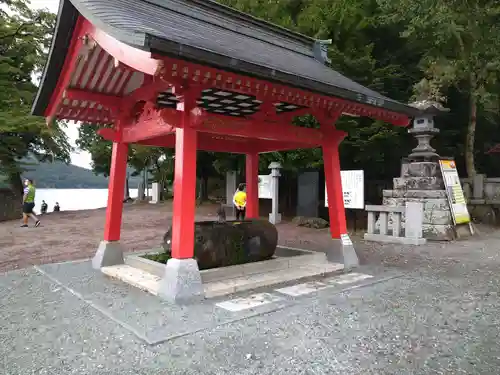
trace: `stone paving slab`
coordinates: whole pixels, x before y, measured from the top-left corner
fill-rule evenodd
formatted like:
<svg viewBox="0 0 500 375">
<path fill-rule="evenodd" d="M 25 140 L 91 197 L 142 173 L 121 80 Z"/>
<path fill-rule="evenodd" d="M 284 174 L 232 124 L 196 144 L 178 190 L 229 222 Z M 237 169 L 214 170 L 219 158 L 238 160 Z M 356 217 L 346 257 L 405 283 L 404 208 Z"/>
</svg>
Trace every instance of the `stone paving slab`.
<svg viewBox="0 0 500 375">
<path fill-rule="evenodd" d="M 76 262 L 39 266 L 40 270 L 98 310 L 134 333 L 148 344 L 156 344 L 201 330 L 275 310 L 286 306 L 282 305 L 263 306 L 259 309 L 235 314 L 216 308 L 213 302 L 206 301 L 192 305 L 185 306 L 170 304 L 144 291 L 117 280 L 112 279 L 92 269 L 90 262 Z"/>
<path fill-rule="evenodd" d="M 196 332 L 224 325 L 237 321 L 284 309 L 295 304 L 298 300 L 282 294 L 271 303 L 259 304 L 254 308 L 230 311 L 217 306 L 218 303 L 236 298 L 247 297 L 255 293 L 261 292 L 259 289 L 239 294 L 206 300 L 201 303 L 185 306 L 169 304 L 150 294 L 120 281 L 112 279 L 92 269 L 89 261 L 76 262 L 36 266 L 39 270 L 53 281 L 93 307 L 150 345 L 154 345 Z M 386 269 L 373 269 L 378 275 L 372 280 L 362 280 L 360 284 L 370 284 L 386 277 L 394 277 L 400 274 L 391 272 Z M 340 284 L 332 289 L 342 290 L 354 286 Z M 268 289 L 262 288 L 266 291 L 272 291 L 287 284 L 281 284 Z M 311 298 L 310 295 L 303 298 Z"/>
</svg>

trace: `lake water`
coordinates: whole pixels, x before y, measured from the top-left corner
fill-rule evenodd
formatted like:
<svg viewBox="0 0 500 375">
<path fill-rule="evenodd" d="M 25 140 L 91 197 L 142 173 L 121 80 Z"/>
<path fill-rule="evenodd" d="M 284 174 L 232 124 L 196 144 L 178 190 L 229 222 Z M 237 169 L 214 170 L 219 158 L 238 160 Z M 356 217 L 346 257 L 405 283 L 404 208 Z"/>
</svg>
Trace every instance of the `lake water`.
<svg viewBox="0 0 500 375">
<path fill-rule="evenodd" d="M 52 213 L 55 202 L 59 202 L 62 211 L 73 210 L 80 210 L 101 208 L 107 206 L 108 193 L 108 189 L 36 189 L 36 211 L 40 211 L 41 203 L 43 199 L 48 205 L 48 211 Z M 136 198 L 138 193 L 137 189 L 130 189 L 131 198 Z"/>
</svg>

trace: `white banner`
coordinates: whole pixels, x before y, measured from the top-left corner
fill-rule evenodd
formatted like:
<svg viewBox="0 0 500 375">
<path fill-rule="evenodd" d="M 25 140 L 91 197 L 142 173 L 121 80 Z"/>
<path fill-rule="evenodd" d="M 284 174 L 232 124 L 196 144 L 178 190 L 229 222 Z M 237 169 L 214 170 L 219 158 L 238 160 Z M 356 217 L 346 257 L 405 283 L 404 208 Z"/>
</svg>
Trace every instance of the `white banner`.
<svg viewBox="0 0 500 375">
<path fill-rule="evenodd" d="M 258 195 L 259 199 L 272 199 L 271 182 L 272 176 L 270 175 L 259 175 L 258 178 Z"/>
<path fill-rule="evenodd" d="M 365 205 L 364 198 L 364 170 L 349 170 L 347 171 L 341 171 L 342 188 L 343 192 L 344 202 L 344 208 L 355 209 L 364 209 Z M 328 198 L 325 183 L 325 207 L 329 206 L 328 205 Z"/>
</svg>

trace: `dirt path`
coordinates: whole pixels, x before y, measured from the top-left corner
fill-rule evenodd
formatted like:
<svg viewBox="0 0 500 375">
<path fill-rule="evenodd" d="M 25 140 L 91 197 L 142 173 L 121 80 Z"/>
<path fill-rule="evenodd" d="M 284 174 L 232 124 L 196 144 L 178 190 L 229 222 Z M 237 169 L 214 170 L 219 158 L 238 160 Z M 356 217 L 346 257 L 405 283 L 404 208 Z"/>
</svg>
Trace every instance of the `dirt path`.
<svg viewBox="0 0 500 375">
<path fill-rule="evenodd" d="M 38 228 L 19 228 L 20 221 L 11 221 L 0 223 L 0 271 L 26 267 L 30 265 L 88 258 L 93 255 L 102 237 L 105 219 L 105 209 L 52 213 L 42 218 L 42 225 Z M 128 251 L 138 251 L 150 249 L 160 246 L 161 239 L 171 219 L 171 202 L 159 205 L 137 204 L 126 205 L 124 209 L 122 229 L 122 243 Z M 288 223 L 278 225 L 280 236 L 280 243 L 284 245 L 319 250 L 323 249 L 328 245 L 329 239 L 328 230 L 317 230 L 297 227 Z M 216 211 L 215 206 L 207 204 L 197 208 L 197 216 L 198 220 L 213 218 Z"/>
<path fill-rule="evenodd" d="M 33 265 L 89 258 L 93 256 L 98 245 L 102 238 L 105 219 L 105 209 L 83 211 L 65 212 L 50 214 L 42 218 L 42 225 L 38 228 L 19 228 L 20 221 L 12 221 L 0 223 L 0 272 L 14 269 L 23 268 Z M 350 233 L 362 264 L 380 264 L 399 267 L 410 270 L 420 266 L 435 268 L 451 262 L 474 262 L 486 257 L 489 264 L 497 264 L 498 257 L 497 251 L 500 241 L 500 232 L 497 228 L 479 227 L 480 235 L 468 240 L 448 243 L 431 242 L 424 246 L 406 246 L 365 242 L 356 234 Z M 124 207 L 121 242 L 128 251 L 142 251 L 159 247 L 165 230 L 170 223 L 172 208 L 170 202 L 158 205 L 142 204 L 129 204 Z M 320 251 L 328 248 L 331 244 L 329 229 L 320 230 L 298 227 L 288 222 L 277 225 L 280 245 Z M 216 205 L 205 204 L 197 208 L 197 220 L 215 219 Z"/>
</svg>

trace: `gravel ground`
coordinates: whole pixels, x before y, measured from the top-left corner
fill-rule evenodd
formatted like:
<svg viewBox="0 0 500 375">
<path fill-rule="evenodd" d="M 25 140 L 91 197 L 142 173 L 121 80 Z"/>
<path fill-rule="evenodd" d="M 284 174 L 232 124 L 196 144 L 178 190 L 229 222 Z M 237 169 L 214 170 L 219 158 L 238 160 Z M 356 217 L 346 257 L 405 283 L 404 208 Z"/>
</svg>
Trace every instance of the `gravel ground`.
<svg viewBox="0 0 500 375">
<path fill-rule="evenodd" d="M 0 361 L 6 374 L 260 374 L 498 374 L 500 363 L 499 326 L 500 232 L 490 228 L 480 228 L 480 235 L 471 239 L 445 244 L 432 243 L 421 247 L 369 244 L 353 236 L 362 262 L 369 266 L 381 266 L 404 272 L 404 277 L 362 288 L 336 293 L 325 290 L 285 309 L 198 332 L 155 346 L 147 346 L 133 335 L 32 268 L 0 274 Z M 13 222 L 0 224 L 0 262 L 3 270 L 51 261 L 91 256 L 100 237 L 104 215 L 103 210 L 46 217 L 43 228 L 20 231 Z M 156 246 L 168 219 L 168 207 L 130 206 L 125 210 L 124 243 L 130 251 Z M 320 250 L 328 246 L 328 232 L 295 227 L 283 223 L 279 228 L 281 244 Z M 202 208 L 199 215 L 206 217 L 212 208 Z"/>
</svg>

